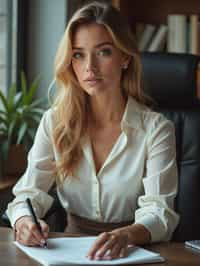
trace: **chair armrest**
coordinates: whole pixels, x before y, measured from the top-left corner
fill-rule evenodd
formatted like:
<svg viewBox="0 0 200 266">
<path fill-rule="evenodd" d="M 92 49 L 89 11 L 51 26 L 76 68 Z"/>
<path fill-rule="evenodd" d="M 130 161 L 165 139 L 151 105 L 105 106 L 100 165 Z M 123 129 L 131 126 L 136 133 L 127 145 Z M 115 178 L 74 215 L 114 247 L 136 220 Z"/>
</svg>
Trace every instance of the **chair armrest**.
<svg viewBox="0 0 200 266">
<path fill-rule="evenodd" d="M 10 221 L 6 213 L 7 212 L 4 212 L 1 217 L 1 220 L 5 226 L 10 227 L 11 227 Z"/>
<path fill-rule="evenodd" d="M 62 206 L 57 195 L 56 190 L 54 187 L 53 189 L 51 189 L 49 193 L 54 199 L 53 203 L 50 209 L 49 209 L 44 217 L 44 220 L 48 223 L 50 227 L 50 231 L 59 232 L 64 232 L 65 228 L 67 224 L 67 216 L 66 212 Z"/>
</svg>

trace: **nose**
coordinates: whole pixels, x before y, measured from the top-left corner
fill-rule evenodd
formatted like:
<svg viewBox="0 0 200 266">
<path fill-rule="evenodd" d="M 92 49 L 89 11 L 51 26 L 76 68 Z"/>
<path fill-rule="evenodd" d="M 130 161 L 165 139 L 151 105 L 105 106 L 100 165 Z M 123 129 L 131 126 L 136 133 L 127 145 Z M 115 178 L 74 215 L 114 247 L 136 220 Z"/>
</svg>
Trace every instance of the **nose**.
<svg viewBox="0 0 200 266">
<path fill-rule="evenodd" d="M 89 55 L 88 54 L 86 65 L 86 72 L 95 72 L 97 69 L 97 64 L 96 60 L 95 55 L 91 55 L 93 54 Z"/>
</svg>

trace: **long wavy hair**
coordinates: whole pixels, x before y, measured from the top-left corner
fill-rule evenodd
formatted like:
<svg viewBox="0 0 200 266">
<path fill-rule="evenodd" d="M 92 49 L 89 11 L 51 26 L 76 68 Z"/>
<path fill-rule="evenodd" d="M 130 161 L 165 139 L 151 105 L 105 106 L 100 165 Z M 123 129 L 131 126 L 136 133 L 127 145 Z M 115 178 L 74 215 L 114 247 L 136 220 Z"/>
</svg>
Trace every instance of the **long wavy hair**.
<svg viewBox="0 0 200 266">
<path fill-rule="evenodd" d="M 67 177 L 73 178 L 73 174 L 78 165 L 82 156 L 81 143 L 87 133 L 88 123 L 88 97 L 79 84 L 72 69 L 72 39 L 78 27 L 85 24 L 96 23 L 105 27 L 111 36 L 116 47 L 122 51 L 125 54 L 130 56 L 130 59 L 127 70 L 123 70 L 121 81 L 121 86 L 123 94 L 126 98 L 130 95 L 136 99 L 139 103 L 145 103 L 145 96 L 141 87 L 141 65 L 139 53 L 135 43 L 134 37 L 127 23 L 118 10 L 109 4 L 100 2 L 93 2 L 84 6 L 75 12 L 68 24 L 62 39 L 59 45 L 55 61 L 55 74 L 58 90 L 54 102 L 54 110 L 55 126 L 53 129 L 53 138 L 59 157 L 59 158 L 56 164 L 56 174 L 61 182 Z"/>
</svg>

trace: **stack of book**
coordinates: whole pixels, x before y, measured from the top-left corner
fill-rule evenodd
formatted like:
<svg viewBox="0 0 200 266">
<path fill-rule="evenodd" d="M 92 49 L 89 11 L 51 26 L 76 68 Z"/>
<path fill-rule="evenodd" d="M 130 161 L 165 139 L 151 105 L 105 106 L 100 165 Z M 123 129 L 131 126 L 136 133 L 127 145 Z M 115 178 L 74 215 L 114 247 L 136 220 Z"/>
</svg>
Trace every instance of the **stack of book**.
<svg viewBox="0 0 200 266">
<path fill-rule="evenodd" d="M 149 24 L 144 25 L 142 24 L 137 24 L 136 27 L 136 36 L 138 43 L 138 47 L 140 51 L 149 51 L 153 52 L 158 51 L 162 51 L 164 48 L 166 40 L 167 34 L 167 26 L 165 25 L 160 25 L 157 29 L 155 25 Z"/>
<path fill-rule="evenodd" d="M 138 47 L 140 51 L 147 51 L 152 52 L 163 51 L 181 53 L 189 53 L 197 55 L 200 55 L 200 28 L 199 15 L 193 14 L 189 16 L 182 14 L 169 14 L 167 18 L 167 24 L 162 24 L 158 26 L 151 24 L 146 24 L 136 23 L 136 38 L 138 43 Z"/>
</svg>

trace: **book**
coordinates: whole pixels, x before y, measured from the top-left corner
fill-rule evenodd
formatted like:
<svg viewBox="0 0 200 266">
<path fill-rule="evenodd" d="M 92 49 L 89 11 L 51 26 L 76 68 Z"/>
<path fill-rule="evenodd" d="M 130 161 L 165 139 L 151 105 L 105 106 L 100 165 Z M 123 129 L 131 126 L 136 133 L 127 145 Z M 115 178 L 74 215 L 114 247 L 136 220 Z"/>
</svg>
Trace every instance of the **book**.
<svg viewBox="0 0 200 266">
<path fill-rule="evenodd" d="M 154 25 L 150 24 L 146 24 L 144 30 L 138 43 L 138 47 L 140 51 L 145 51 L 147 49 L 148 45 L 150 42 L 154 32 L 156 28 Z"/>
<path fill-rule="evenodd" d="M 157 31 L 153 37 L 151 42 L 147 50 L 150 52 L 161 51 L 163 50 L 167 37 L 167 26 L 163 24 L 161 25 L 160 25 Z"/>
<path fill-rule="evenodd" d="M 145 24 L 143 23 L 136 23 L 135 30 L 135 36 L 137 44 L 138 44 L 140 40 L 145 28 Z"/>
<path fill-rule="evenodd" d="M 197 24 L 198 28 L 198 49 L 197 54 L 200 55 L 200 21 L 198 21 L 198 26 Z"/>
<path fill-rule="evenodd" d="M 189 33 L 190 31 L 189 38 L 189 51 L 192 55 L 193 54 L 197 55 L 198 53 L 198 15 L 194 14 L 192 15 L 190 15 L 190 29 Z"/>
<path fill-rule="evenodd" d="M 191 240 L 189 241 L 185 241 L 185 245 L 192 248 L 196 249 L 200 251 L 200 240 Z"/>
<path fill-rule="evenodd" d="M 89 260 L 86 256 L 93 243 L 96 239 L 96 237 L 67 237 L 63 238 L 52 238 L 48 239 L 48 248 L 36 247 L 30 247 L 22 245 L 17 242 L 14 242 L 17 247 L 18 247 L 29 256 L 45 266 L 51 266 L 56 265 L 60 266 L 75 265 L 112 265 L 133 264 L 146 263 L 163 262 L 164 258 L 160 256 L 160 254 L 139 247 L 133 246 L 128 248 L 128 256 L 124 258 L 115 259 L 111 260 Z"/>
<path fill-rule="evenodd" d="M 167 17 L 168 28 L 167 47 L 167 51 L 169 52 L 186 53 L 187 51 L 186 39 L 187 33 L 187 15 L 171 14 Z"/>
</svg>

